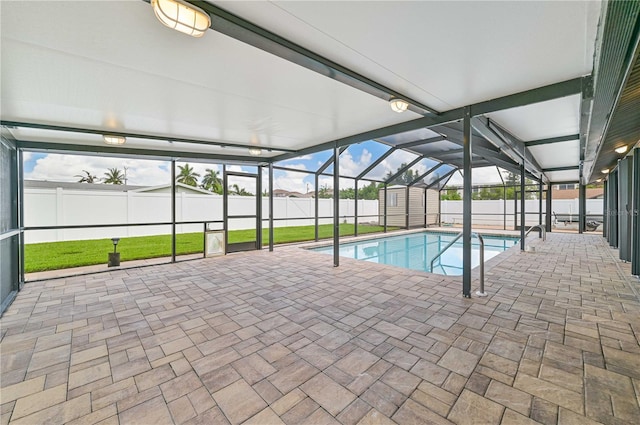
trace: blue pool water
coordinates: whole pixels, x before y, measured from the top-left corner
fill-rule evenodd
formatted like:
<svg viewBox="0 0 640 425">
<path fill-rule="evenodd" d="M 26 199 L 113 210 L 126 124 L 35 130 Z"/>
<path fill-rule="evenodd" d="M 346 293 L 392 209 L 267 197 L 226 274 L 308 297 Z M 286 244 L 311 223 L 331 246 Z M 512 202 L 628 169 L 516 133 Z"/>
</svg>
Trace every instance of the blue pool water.
<svg viewBox="0 0 640 425">
<path fill-rule="evenodd" d="M 419 232 L 411 234 L 386 237 L 357 242 L 345 243 L 340 244 L 340 256 L 410 269 L 430 272 L 430 262 L 457 234 L 449 233 Z M 435 261 L 433 273 L 449 275 L 462 275 L 462 240 L 460 239 Z M 485 247 L 485 262 L 489 259 L 508 249 L 520 240 L 516 237 L 483 235 Z M 476 267 L 479 263 L 479 243 L 477 238 L 472 238 L 472 267 Z M 333 246 L 312 248 L 313 251 L 329 254 L 333 254 Z"/>
</svg>

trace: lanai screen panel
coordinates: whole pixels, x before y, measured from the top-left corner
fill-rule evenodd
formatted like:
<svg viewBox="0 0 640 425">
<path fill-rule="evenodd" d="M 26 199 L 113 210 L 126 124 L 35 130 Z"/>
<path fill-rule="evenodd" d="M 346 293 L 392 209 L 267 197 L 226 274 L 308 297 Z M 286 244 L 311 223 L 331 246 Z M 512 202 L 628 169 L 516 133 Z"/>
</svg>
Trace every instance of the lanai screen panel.
<svg viewBox="0 0 640 425">
<path fill-rule="evenodd" d="M 374 141 L 367 141 L 362 143 L 350 145 L 340 156 L 340 176 L 356 177 L 366 169 L 366 168 L 380 157 L 391 148 L 387 145 Z"/>
<path fill-rule="evenodd" d="M 368 179 L 383 181 L 397 172 L 399 168 L 410 163 L 416 159 L 419 155 L 403 150 L 397 150 L 392 153 L 379 164 L 375 167 L 364 177 Z"/>
</svg>

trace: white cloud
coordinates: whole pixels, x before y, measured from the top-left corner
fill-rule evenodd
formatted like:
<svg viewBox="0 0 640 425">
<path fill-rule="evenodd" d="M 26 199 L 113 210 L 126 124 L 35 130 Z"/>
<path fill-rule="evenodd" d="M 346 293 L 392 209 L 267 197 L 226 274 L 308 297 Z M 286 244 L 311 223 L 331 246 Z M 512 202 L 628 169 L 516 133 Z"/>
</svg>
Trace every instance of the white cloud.
<svg viewBox="0 0 640 425">
<path fill-rule="evenodd" d="M 306 173 L 301 173 L 290 171 L 284 171 L 278 170 L 274 175 L 274 180 L 273 189 L 279 189 L 304 193 L 315 190 L 313 183 L 304 180 L 310 175 Z"/>
<path fill-rule="evenodd" d="M 74 182 L 79 180 L 79 176 L 85 170 L 99 178 L 103 177 L 108 168 L 117 168 L 124 173 L 125 166 L 127 169 L 127 183 L 134 185 L 147 185 L 152 186 L 170 183 L 170 174 L 168 166 L 168 162 L 136 159 L 130 159 L 96 156 L 50 154 L 42 158 L 37 159 L 33 170 L 25 175 L 25 179 Z"/>
<path fill-rule="evenodd" d="M 371 163 L 372 155 L 367 149 L 363 149 L 360 156 L 359 160 L 354 160 L 354 159 L 349 151 L 344 151 L 340 157 L 340 174 L 348 176 L 356 176 L 363 170 Z"/>
</svg>

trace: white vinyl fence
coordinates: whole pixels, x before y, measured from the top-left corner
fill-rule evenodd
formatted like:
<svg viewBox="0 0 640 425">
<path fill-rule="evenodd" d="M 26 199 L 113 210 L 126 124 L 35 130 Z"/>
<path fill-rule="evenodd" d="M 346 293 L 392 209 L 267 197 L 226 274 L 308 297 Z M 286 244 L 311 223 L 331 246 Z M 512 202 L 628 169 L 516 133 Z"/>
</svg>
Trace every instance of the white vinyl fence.
<svg viewBox="0 0 640 425">
<path fill-rule="evenodd" d="M 171 193 L 120 192 L 109 192 L 97 190 L 73 190 L 34 188 L 25 188 L 24 214 L 26 227 L 83 225 L 128 224 L 163 222 L 171 222 Z M 167 234 L 171 233 L 171 225 L 154 225 L 105 228 L 94 228 L 26 231 L 25 242 L 29 243 Z M 223 221 L 223 199 L 221 195 L 176 193 L 176 221 Z M 311 198 L 287 198 L 275 197 L 274 202 L 274 227 L 313 225 L 315 214 L 315 200 Z M 229 215 L 255 215 L 255 197 L 229 196 Z M 378 200 L 358 200 L 359 223 L 377 222 Z M 341 222 L 354 223 L 353 217 L 355 208 L 355 200 L 340 200 Z M 229 230 L 255 228 L 255 219 L 234 219 L 229 222 Z M 333 217 L 333 199 L 319 199 L 319 217 Z M 203 224 L 177 225 L 177 233 L 204 231 Z M 263 227 L 268 227 L 268 198 L 262 197 Z M 320 224 L 333 223 L 332 218 L 320 219 Z"/>
<path fill-rule="evenodd" d="M 514 213 L 515 205 L 514 200 L 492 200 L 472 200 L 472 226 L 482 226 L 501 227 L 506 224 L 506 229 L 514 229 Z M 444 200 L 441 203 L 441 219 L 442 223 L 462 224 L 463 200 L 456 201 Z M 552 211 L 559 215 L 572 217 L 574 222 L 577 221 L 579 201 L 575 199 L 565 200 L 552 200 Z M 538 224 L 539 200 L 525 200 L 525 221 L 527 226 Z M 603 199 L 587 199 L 586 204 L 586 215 L 603 215 Z M 544 224 L 544 218 L 546 205 L 543 199 L 542 211 Z M 520 206 L 518 200 L 518 214 Z M 502 216 L 506 211 L 506 217 Z"/>
</svg>

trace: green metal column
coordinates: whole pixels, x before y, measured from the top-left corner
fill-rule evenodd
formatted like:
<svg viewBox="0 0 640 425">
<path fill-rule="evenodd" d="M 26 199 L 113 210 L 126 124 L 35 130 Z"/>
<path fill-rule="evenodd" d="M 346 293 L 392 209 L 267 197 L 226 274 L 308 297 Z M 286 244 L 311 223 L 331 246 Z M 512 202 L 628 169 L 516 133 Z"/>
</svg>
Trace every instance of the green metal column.
<svg viewBox="0 0 640 425">
<path fill-rule="evenodd" d="M 520 217 L 520 222 L 521 250 L 524 251 L 525 249 L 525 239 L 526 227 L 525 222 L 526 218 L 525 207 L 525 171 L 524 160 L 520 166 L 520 202 L 521 206 Z"/>
<path fill-rule="evenodd" d="M 632 254 L 631 259 L 631 275 L 640 276 L 640 148 L 635 148 L 633 152 L 632 163 L 632 183 L 633 197 L 631 205 L 631 209 L 632 215 L 631 219 L 632 223 L 631 239 L 631 250 Z"/>
<path fill-rule="evenodd" d="M 354 236 L 358 236 L 358 179 L 356 178 L 354 182 Z"/>
<path fill-rule="evenodd" d="M 619 212 L 618 216 L 619 226 L 619 258 L 624 261 L 631 261 L 632 257 L 632 207 L 633 197 L 632 188 L 633 182 L 632 177 L 632 170 L 633 166 L 631 157 L 625 157 L 619 161 L 618 165 L 619 185 Z"/>
<path fill-rule="evenodd" d="M 171 258 L 172 263 L 176 261 L 176 160 L 172 158 L 171 163 L 171 180 L 172 178 L 171 187 L 171 212 L 172 234 L 171 251 L 172 253 Z"/>
<path fill-rule="evenodd" d="M 262 236 L 262 166 L 257 166 L 256 191 L 256 250 L 262 250 L 263 243 Z"/>
<path fill-rule="evenodd" d="M 388 232 L 387 231 L 387 225 L 388 197 L 387 188 L 387 184 L 385 181 L 384 186 L 384 190 L 383 194 L 384 198 L 384 218 L 383 216 L 384 224 L 384 233 Z"/>
<path fill-rule="evenodd" d="M 585 231 L 586 227 L 586 186 L 579 182 L 579 222 L 578 220 L 579 227 L 578 231 L 580 235 Z"/>
<path fill-rule="evenodd" d="M 274 210 L 273 187 L 274 174 L 273 169 L 273 163 L 269 163 L 269 251 L 272 252 L 274 247 Z"/>
<path fill-rule="evenodd" d="M 463 271 L 463 297 L 470 298 L 471 294 L 472 247 L 471 243 L 472 231 L 472 148 L 471 117 L 471 109 L 468 105 L 464 110 L 463 135 L 463 167 L 464 171 L 463 178 Z"/>
<path fill-rule="evenodd" d="M 617 248 L 618 246 L 618 211 L 619 213 L 618 204 L 618 181 L 617 170 L 609 173 L 608 185 L 609 189 L 608 198 L 608 220 L 609 228 L 608 233 L 610 246 Z"/>
<path fill-rule="evenodd" d="M 228 206 L 228 177 L 226 171 L 226 166 L 224 163 L 222 167 L 223 181 L 223 220 L 224 234 L 224 238 L 225 256 L 228 252 L 229 239 Z"/>
<path fill-rule="evenodd" d="M 546 206 L 545 227 L 547 232 L 552 232 L 552 185 L 548 183 L 546 193 Z"/>
<path fill-rule="evenodd" d="M 405 191 L 405 217 L 406 229 L 410 229 L 410 222 L 409 218 L 410 210 L 409 205 L 410 199 L 409 201 L 410 194 L 410 190 L 409 186 L 406 186 Z"/>
<path fill-rule="evenodd" d="M 333 245 L 334 267 L 339 267 L 339 245 L 340 219 L 339 215 L 340 211 L 339 204 L 340 198 L 339 175 L 339 164 L 340 150 L 337 143 L 334 148 L 334 170 L 333 174 L 334 184 L 333 194 L 334 204 L 334 220 Z"/>
<path fill-rule="evenodd" d="M 18 198 L 18 227 L 20 229 L 19 246 L 20 244 L 19 254 L 20 264 L 18 290 L 21 290 L 25 282 L 25 250 L 24 252 L 25 239 L 24 230 L 21 230 L 25 227 L 24 210 L 24 163 L 23 150 L 18 148 L 17 168 Z"/>
<path fill-rule="evenodd" d="M 315 183 L 314 181 L 315 189 L 314 203 L 315 207 L 315 216 L 314 225 L 315 241 L 319 241 L 319 190 L 318 186 L 319 182 L 319 175 L 315 173 Z"/>
<path fill-rule="evenodd" d="M 539 189 L 538 193 L 539 201 L 539 205 L 538 224 L 542 226 L 542 213 L 543 199 L 542 201 L 543 195 L 543 189 L 542 180 L 540 180 L 539 183 Z"/>
<path fill-rule="evenodd" d="M 608 184 L 607 180 L 603 180 L 603 221 L 602 225 L 603 232 L 603 236 L 608 242 L 608 224 L 609 226 L 608 217 Z"/>
</svg>

